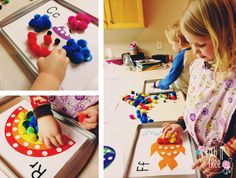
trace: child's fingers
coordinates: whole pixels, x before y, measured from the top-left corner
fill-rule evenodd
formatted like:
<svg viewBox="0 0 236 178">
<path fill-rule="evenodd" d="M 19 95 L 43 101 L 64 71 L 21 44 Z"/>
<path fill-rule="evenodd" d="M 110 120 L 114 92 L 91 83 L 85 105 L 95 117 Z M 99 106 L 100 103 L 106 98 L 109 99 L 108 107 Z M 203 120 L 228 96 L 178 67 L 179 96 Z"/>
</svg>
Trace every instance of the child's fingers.
<svg viewBox="0 0 236 178">
<path fill-rule="evenodd" d="M 59 135 L 57 135 L 56 138 L 58 142 L 60 145 L 64 145 L 64 142 L 61 134 Z"/>
<path fill-rule="evenodd" d="M 97 124 L 98 123 L 87 124 L 89 123 L 82 123 L 80 126 L 85 129 L 89 129 L 88 130 L 96 128 Z"/>
<path fill-rule="evenodd" d="M 49 138 L 47 137 L 42 138 L 44 139 L 44 142 L 47 147 L 53 148 L 54 147 L 51 142 Z"/>
<path fill-rule="evenodd" d="M 45 144 L 42 136 L 39 135 L 39 141 L 44 144 Z"/>
<path fill-rule="evenodd" d="M 201 164 L 201 158 L 199 159 L 192 165 L 192 169 L 194 169 L 200 166 Z"/>
<path fill-rule="evenodd" d="M 65 56 L 66 56 L 66 51 L 62 48 L 59 49 L 59 54 L 61 54 Z"/>
<path fill-rule="evenodd" d="M 85 119 L 84 121 L 88 123 L 96 123 L 97 121 L 97 116 L 92 116 L 90 117 Z"/>
<path fill-rule="evenodd" d="M 60 145 L 55 137 L 50 137 L 50 142 L 54 145 L 52 146 L 59 147 Z"/>
<path fill-rule="evenodd" d="M 170 139 L 172 135 L 175 131 L 172 129 L 171 130 L 167 132 L 168 133 L 164 135 L 166 135 L 168 139 Z"/>
<path fill-rule="evenodd" d="M 203 172 L 205 170 L 208 168 L 208 164 L 207 161 L 203 161 L 199 167 L 199 171 Z"/>
<path fill-rule="evenodd" d="M 163 130 L 163 134 L 166 135 L 168 131 L 171 131 L 173 129 L 169 126 L 164 129 Z"/>
<path fill-rule="evenodd" d="M 162 129 L 163 128 L 170 125 L 169 123 L 165 123 L 162 125 Z"/>
</svg>

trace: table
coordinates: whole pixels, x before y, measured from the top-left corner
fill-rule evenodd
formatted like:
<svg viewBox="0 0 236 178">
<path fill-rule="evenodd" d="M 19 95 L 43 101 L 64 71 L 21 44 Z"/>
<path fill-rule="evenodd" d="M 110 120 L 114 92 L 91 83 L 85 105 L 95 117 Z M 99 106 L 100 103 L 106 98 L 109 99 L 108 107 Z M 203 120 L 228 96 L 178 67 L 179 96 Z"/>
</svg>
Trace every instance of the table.
<svg viewBox="0 0 236 178">
<path fill-rule="evenodd" d="M 104 64 L 104 77 L 105 75 L 104 84 L 105 82 L 104 91 L 105 95 L 104 106 L 104 145 L 109 146 L 115 149 L 116 153 L 116 157 L 114 161 L 110 166 L 105 169 L 104 174 L 106 178 L 118 178 L 123 177 L 124 172 L 129 154 L 133 141 L 136 132 L 137 126 L 142 123 L 138 120 L 132 120 L 129 118 L 129 114 L 135 114 L 136 108 L 130 105 L 126 102 L 122 101 L 122 97 L 128 94 L 132 90 L 137 92 L 141 92 L 143 86 L 144 80 L 162 78 L 168 73 L 169 69 L 161 70 L 155 70 L 142 72 L 136 71 L 130 71 L 128 67 L 111 64 Z M 147 114 L 156 121 L 170 121 L 177 120 L 178 116 L 182 115 L 183 110 L 185 101 L 184 97 L 181 91 L 177 92 L 178 99 L 174 101 L 168 99 L 165 104 L 162 100 L 158 104 L 154 105 L 154 108 Z"/>
<path fill-rule="evenodd" d="M 85 167 L 83 171 L 79 174 L 78 178 L 97 178 L 98 176 L 98 147 L 97 147 L 93 155 L 88 163 Z M 15 97 L 9 98 L 11 99 L 6 102 L 2 103 L 1 102 L 3 100 L 3 96 L 0 97 L 0 114 L 5 111 L 9 108 L 21 101 L 22 101 L 22 97 Z"/>
</svg>

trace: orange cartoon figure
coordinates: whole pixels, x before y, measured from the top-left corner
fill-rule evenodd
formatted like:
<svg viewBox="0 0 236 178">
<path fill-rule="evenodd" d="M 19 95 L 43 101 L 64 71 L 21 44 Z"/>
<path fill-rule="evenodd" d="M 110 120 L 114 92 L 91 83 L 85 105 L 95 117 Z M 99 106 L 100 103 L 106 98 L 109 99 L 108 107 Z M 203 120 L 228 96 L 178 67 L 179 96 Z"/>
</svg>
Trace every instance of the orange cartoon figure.
<svg viewBox="0 0 236 178">
<path fill-rule="evenodd" d="M 164 142 L 160 143 L 160 136 L 155 143 L 153 143 L 151 147 L 151 151 L 150 156 L 151 156 L 157 151 L 158 154 L 163 158 L 159 163 L 160 171 L 168 165 L 171 170 L 172 170 L 177 167 L 178 164 L 175 158 L 181 151 L 184 155 L 185 153 L 185 147 L 184 149 L 183 144 L 182 137 L 178 142 L 170 143 L 172 142 L 167 143 L 166 144 L 164 140 Z M 162 136 L 161 137 L 162 139 Z"/>
</svg>

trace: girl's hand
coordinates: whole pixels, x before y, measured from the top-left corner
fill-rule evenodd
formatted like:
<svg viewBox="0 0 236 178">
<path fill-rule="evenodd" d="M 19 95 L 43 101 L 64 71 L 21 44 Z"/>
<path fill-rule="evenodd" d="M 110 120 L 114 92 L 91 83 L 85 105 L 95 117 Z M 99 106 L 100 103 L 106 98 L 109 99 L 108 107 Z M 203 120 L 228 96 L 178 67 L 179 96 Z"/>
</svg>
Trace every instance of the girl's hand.
<svg viewBox="0 0 236 178">
<path fill-rule="evenodd" d="M 86 117 L 83 122 L 84 123 L 80 123 L 80 126 L 85 129 L 89 129 L 88 130 L 96 128 L 98 124 L 98 105 L 94 105 L 96 106 L 92 106 L 81 112 L 82 113 L 86 115 Z"/>
<path fill-rule="evenodd" d="M 39 140 L 47 146 L 50 147 L 57 147 L 64 144 L 63 143 L 62 134 L 60 126 L 54 117 L 50 115 L 46 115 L 48 116 L 39 117 L 37 121 L 38 121 L 39 135 Z"/>
<path fill-rule="evenodd" d="M 163 129 L 162 133 L 170 139 L 172 134 L 176 132 L 177 133 L 176 138 L 177 143 L 180 139 L 183 133 L 183 128 L 178 124 L 173 124 L 165 123 L 162 125 Z"/>
<path fill-rule="evenodd" d="M 199 159 L 193 164 L 192 169 L 198 168 L 199 170 L 200 171 L 208 177 L 211 177 L 220 172 L 221 168 L 220 164 L 222 163 L 220 161 L 216 156 L 212 155 L 207 155 L 205 156 L 204 156 Z"/>
</svg>

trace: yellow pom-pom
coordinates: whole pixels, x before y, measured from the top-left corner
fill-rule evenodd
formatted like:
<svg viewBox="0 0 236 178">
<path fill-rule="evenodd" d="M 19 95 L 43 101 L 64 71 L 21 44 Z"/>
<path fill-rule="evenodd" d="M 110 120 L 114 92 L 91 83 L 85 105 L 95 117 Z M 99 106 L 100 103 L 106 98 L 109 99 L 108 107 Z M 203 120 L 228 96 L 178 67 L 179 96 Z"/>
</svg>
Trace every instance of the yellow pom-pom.
<svg viewBox="0 0 236 178">
<path fill-rule="evenodd" d="M 142 113 L 146 113 L 146 109 L 141 109 L 140 112 Z"/>
<path fill-rule="evenodd" d="M 18 115 L 18 118 L 21 120 L 25 120 L 26 118 L 26 114 L 24 112 L 20 112 Z"/>
<path fill-rule="evenodd" d="M 23 139 L 31 143 L 33 143 L 37 141 L 37 138 L 36 134 L 25 134 L 21 136 L 24 138 Z"/>
</svg>

